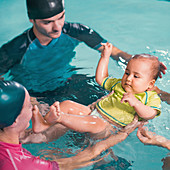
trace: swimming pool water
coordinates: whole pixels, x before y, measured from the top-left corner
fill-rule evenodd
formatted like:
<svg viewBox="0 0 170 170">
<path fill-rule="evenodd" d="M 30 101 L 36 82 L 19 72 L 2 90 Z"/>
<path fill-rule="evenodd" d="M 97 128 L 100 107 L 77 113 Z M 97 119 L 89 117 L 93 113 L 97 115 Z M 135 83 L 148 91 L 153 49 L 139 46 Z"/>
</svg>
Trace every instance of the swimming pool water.
<svg viewBox="0 0 170 170">
<path fill-rule="evenodd" d="M 160 61 L 161 61 L 166 65 L 168 69 L 162 79 L 158 79 L 156 85 L 163 90 L 169 92 L 170 82 L 170 76 L 169 72 L 170 64 L 170 35 L 169 31 L 170 25 L 170 2 L 161 0 L 118 0 L 120 1 L 112 0 L 99 1 L 97 0 L 88 0 L 84 1 L 80 0 L 65 0 L 66 14 L 66 21 L 79 22 L 88 25 L 94 29 L 110 42 L 122 50 L 132 54 L 146 52 L 158 56 Z M 105 93 L 95 82 L 93 78 L 99 57 L 99 53 L 87 47 L 83 44 L 82 44 L 76 48 L 76 55 L 72 60 L 71 65 L 76 66 L 77 74 L 72 77 L 63 88 L 57 90 L 55 93 L 51 92 L 41 94 L 34 94 L 40 96 L 38 99 L 52 104 L 56 100 L 61 101 L 67 99 L 71 99 L 84 104 L 88 104 L 105 94 Z M 100 169 L 105 169 L 108 167 L 113 170 L 113 163 L 116 169 L 121 169 L 148 170 L 152 169 L 157 170 L 161 169 L 162 164 L 161 159 L 167 155 L 168 151 L 165 149 L 154 146 L 145 146 L 137 139 L 135 130 L 127 139 L 121 143 L 111 148 L 117 156 L 120 157 L 120 162 L 124 162 L 127 166 L 117 166 L 111 158 L 107 158 L 106 163 L 97 168 Z M 25 1 L 21 0 L 9 1 L 1 0 L 0 5 L 0 17 L 1 21 L 0 36 L 0 45 L 8 41 L 17 35 L 21 33 L 26 29 L 31 26 L 26 14 Z M 74 152 L 83 146 L 84 136 L 78 133 L 73 132 L 69 132 L 58 140 L 48 144 L 36 144 L 26 145 L 24 146 L 34 154 L 36 154 L 41 148 L 45 149 L 52 147 L 70 149 Z M 162 112 L 161 116 L 151 121 L 147 126 L 158 134 L 162 135 L 170 139 L 170 135 L 169 131 L 170 127 L 170 106 L 164 102 L 162 102 Z M 109 67 L 109 71 L 111 75 L 118 78 L 122 76 L 124 67 L 120 65 L 118 65 L 116 61 L 110 60 Z M 87 167 L 81 169 L 97 169 L 96 165 Z"/>
</svg>

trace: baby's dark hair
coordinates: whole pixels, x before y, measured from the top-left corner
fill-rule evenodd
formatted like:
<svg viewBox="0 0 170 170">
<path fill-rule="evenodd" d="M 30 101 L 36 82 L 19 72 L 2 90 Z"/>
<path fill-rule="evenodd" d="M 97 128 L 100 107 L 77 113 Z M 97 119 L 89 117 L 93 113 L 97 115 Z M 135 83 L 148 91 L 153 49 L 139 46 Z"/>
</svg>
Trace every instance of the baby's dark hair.
<svg viewBox="0 0 170 170">
<path fill-rule="evenodd" d="M 151 74 L 155 80 L 156 81 L 159 75 L 160 71 L 160 63 L 157 57 L 156 57 L 152 55 L 143 53 L 144 54 L 139 54 L 133 55 L 135 56 L 131 58 L 131 60 L 134 59 L 143 59 L 141 58 L 146 59 L 152 60 L 151 61 L 152 63 Z"/>
</svg>

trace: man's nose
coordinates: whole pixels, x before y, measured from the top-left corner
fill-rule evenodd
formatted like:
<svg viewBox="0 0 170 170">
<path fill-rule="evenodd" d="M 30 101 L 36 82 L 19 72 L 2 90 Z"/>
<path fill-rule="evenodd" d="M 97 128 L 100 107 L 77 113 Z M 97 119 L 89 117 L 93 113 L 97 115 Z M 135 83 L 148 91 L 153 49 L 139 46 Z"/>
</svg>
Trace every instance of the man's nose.
<svg viewBox="0 0 170 170">
<path fill-rule="evenodd" d="M 59 28 L 59 24 L 58 21 L 54 21 L 53 24 L 53 30 L 57 30 Z"/>
</svg>

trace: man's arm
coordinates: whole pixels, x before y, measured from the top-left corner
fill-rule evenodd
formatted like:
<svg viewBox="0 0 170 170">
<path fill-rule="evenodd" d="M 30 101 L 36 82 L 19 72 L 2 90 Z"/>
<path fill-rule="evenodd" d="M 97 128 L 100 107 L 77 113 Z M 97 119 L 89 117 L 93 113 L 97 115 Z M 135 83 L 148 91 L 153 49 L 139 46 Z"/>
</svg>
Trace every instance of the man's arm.
<svg viewBox="0 0 170 170">
<path fill-rule="evenodd" d="M 159 89 L 157 86 L 153 86 L 155 87 L 151 90 L 157 91 L 155 92 L 158 94 L 162 101 L 164 101 L 168 103 L 166 104 L 170 104 L 170 93 L 164 91 Z"/>
<path fill-rule="evenodd" d="M 111 58 L 118 61 L 120 58 L 120 57 L 124 59 L 126 63 L 127 62 L 128 62 L 132 56 L 132 55 L 125 52 L 119 49 L 112 44 L 112 49 Z M 98 49 L 101 53 L 104 47 L 102 46 L 98 48 Z"/>
<path fill-rule="evenodd" d="M 107 40 L 106 40 L 98 33 L 96 31 L 89 27 L 85 25 L 78 23 L 73 23 L 65 22 L 64 25 L 63 30 L 62 30 L 64 34 L 67 34 L 75 39 L 76 39 L 79 41 L 81 41 L 87 44 L 88 46 L 101 52 L 103 49 L 104 48 L 101 43 L 107 43 Z M 129 61 L 132 56 L 132 55 L 125 52 L 119 49 L 113 45 L 112 46 L 112 51 L 111 55 L 112 59 L 114 59 L 118 61 L 121 57 L 126 65 L 128 61 Z M 164 75 L 165 74 L 166 66 L 162 63 L 160 63 L 161 65 L 160 77 L 162 77 L 161 75 L 161 71 Z"/>
<path fill-rule="evenodd" d="M 85 25 L 78 23 L 73 23 L 65 22 L 63 29 L 63 33 L 67 34 L 72 37 L 87 44 L 88 46 L 97 50 L 101 52 L 102 50 L 103 52 L 103 45 L 102 47 L 101 43 L 106 43 L 107 41 L 101 35 L 91 28 Z M 131 55 L 125 52 L 124 52 L 113 45 L 112 46 L 112 50 L 111 57 L 114 59 L 118 61 L 120 56 L 121 57 L 125 60 L 128 62 L 131 57 Z"/>
</svg>

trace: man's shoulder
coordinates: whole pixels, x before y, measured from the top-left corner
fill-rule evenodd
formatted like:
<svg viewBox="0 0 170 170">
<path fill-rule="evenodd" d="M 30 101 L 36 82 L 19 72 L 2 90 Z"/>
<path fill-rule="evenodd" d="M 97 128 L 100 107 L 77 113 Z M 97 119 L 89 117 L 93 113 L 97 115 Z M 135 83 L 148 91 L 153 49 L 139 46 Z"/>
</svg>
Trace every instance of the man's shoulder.
<svg viewBox="0 0 170 170">
<path fill-rule="evenodd" d="M 80 23 L 66 22 L 65 22 L 62 30 L 64 34 L 66 34 L 75 39 L 81 42 L 85 42 L 88 46 L 92 48 L 97 49 L 102 45 L 99 44 L 105 40 L 94 30 L 86 25 Z"/>
<path fill-rule="evenodd" d="M 80 23 L 66 22 L 65 20 L 64 25 L 62 29 L 63 33 L 66 34 L 70 35 L 71 36 L 75 36 L 73 35 L 78 34 L 81 28 L 80 27 L 81 24 Z"/>
<path fill-rule="evenodd" d="M 25 31 L 11 40 L 4 44 L 3 44 L 1 48 L 3 49 L 4 47 L 7 51 L 9 48 L 10 52 L 12 50 L 17 50 L 18 48 L 16 47 L 19 47 L 19 49 L 27 45 L 32 41 L 33 37 L 32 33 L 33 33 L 32 29 L 29 29 Z"/>
<path fill-rule="evenodd" d="M 34 37 L 34 35 L 30 32 L 34 32 L 30 29 L 23 32 L 23 33 L 17 36 L 5 44 L 0 48 L 0 72 L 3 73 L 7 72 L 13 66 L 21 61 L 28 47 L 32 41 L 32 40 Z"/>
<path fill-rule="evenodd" d="M 87 34 L 93 34 L 91 33 L 95 30 L 93 30 L 89 27 L 88 26 L 81 23 L 73 22 L 69 22 L 65 21 L 62 30 L 64 34 L 68 34 L 74 36 L 78 36 L 80 34 L 85 34 L 89 35 Z"/>
</svg>

